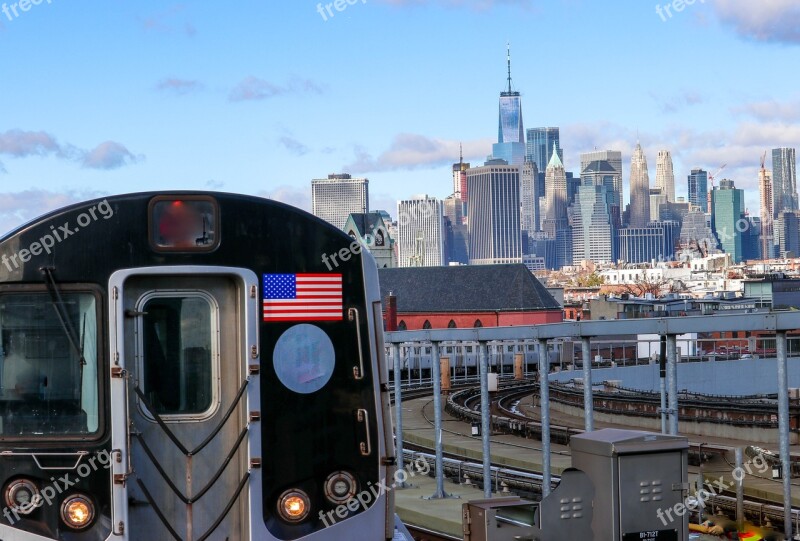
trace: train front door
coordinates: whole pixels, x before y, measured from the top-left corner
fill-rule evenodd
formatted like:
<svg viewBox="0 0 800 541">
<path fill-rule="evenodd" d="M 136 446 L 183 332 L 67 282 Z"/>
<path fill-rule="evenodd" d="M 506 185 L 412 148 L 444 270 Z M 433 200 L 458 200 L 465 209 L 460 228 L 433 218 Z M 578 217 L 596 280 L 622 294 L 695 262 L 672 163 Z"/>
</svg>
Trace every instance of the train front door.
<svg viewBox="0 0 800 541">
<path fill-rule="evenodd" d="M 256 276 L 200 274 L 164 274 L 161 268 L 156 275 L 140 271 L 112 279 L 112 355 L 119 353 L 118 369 L 112 370 L 113 444 L 118 462 L 114 469 L 115 516 L 128 518 L 115 523 L 115 530 L 131 541 L 169 540 L 194 541 L 214 540 L 229 541 L 248 539 L 249 506 L 248 417 L 248 321 L 255 313 L 249 293 Z M 119 428 L 124 415 L 125 430 Z"/>
</svg>

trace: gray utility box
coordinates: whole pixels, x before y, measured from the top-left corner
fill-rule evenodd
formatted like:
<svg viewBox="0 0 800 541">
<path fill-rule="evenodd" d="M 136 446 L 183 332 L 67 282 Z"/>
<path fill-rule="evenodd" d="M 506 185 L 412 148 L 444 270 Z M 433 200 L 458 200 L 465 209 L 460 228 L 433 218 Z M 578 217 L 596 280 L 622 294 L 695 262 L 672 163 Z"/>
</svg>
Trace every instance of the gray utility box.
<svg viewBox="0 0 800 541">
<path fill-rule="evenodd" d="M 684 506 L 688 492 L 688 438 L 640 431 L 605 429 L 573 436 L 570 443 L 573 467 L 584 471 L 592 481 L 595 491 L 592 527 L 594 541 L 686 541 L 688 537 L 688 514 Z"/>
</svg>

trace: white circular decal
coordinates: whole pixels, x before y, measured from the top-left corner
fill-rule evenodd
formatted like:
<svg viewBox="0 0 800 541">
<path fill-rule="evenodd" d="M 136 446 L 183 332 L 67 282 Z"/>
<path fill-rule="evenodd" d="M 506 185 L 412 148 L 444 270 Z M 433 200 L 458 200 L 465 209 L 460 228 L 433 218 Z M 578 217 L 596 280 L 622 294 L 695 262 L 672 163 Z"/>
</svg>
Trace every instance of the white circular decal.
<svg viewBox="0 0 800 541">
<path fill-rule="evenodd" d="M 335 353 L 333 343 L 325 332 L 320 328 L 310 324 L 298 324 L 285 331 L 277 341 L 273 355 L 273 364 L 277 375 L 282 384 L 296 393 L 305 394 L 316 392 L 326 385 L 332 376 L 335 364 Z"/>
</svg>

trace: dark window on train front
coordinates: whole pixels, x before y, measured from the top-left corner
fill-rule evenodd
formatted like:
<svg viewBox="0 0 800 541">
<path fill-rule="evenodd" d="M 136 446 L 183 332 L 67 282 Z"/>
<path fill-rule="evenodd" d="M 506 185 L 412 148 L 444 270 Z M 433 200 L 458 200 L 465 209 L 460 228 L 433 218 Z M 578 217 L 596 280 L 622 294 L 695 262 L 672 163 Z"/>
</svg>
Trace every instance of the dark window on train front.
<svg viewBox="0 0 800 541">
<path fill-rule="evenodd" d="M 216 309 L 206 296 L 190 294 L 179 296 L 158 296 L 147 299 L 140 310 L 145 313 L 142 319 L 143 391 L 158 415 L 201 415 L 210 411 L 214 403 L 214 367 L 212 360 L 215 356 Z"/>
<path fill-rule="evenodd" d="M 59 317 L 49 293 L 0 294 L 0 437 L 44 437 L 93 434 L 99 431 L 98 338 L 97 299 L 92 293 L 64 292 L 59 307 L 60 314 L 72 327 L 74 347 Z"/>
</svg>

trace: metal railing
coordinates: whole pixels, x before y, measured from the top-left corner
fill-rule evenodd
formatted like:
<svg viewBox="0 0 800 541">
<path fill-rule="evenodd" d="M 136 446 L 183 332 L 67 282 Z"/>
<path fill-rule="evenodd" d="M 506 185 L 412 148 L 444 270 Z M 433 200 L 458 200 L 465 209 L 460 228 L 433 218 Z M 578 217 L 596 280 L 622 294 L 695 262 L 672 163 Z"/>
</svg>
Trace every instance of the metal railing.
<svg viewBox="0 0 800 541">
<path fill-rule="evenodd" d="M 537 344 L 539 365 L 538 376 L 541 384 L 546 380 L 549 369 L 548 345 L 567 338 L 580 342 L 583 373 L 584 411 L 585 430 L 591 431 L 594 426 L 592 371 L 592 341 L 628 335 L 658 335 L 666 340 L 666 369 L 661 375 L 663 394 L 668 405 L 663 411 L 667 421 L 664 425 L 669 434 L 678 435 L 678 394 L 677 379 L 680 351 L 676 346 L 677 336 L 694 333 L 721 333 L 734 331 L 757 332 L 774 336 L 777 365 L 777 377 L 779 450 L 784 472 L 791 472 L 787 332 L 800 329 L 800 312 L 761 312 L 761 313 L 665 318 L 568 322 L 546 325 L 457 329 L 439 329 L 386 332 L 385 341 L 392 353 L 396 407 L 396 439 L 399 447 L 397 456 L 402 456 L 402 394 L 401 375 L 402 369 L 401 346 L 432 347 L 431 375 L 435 388 L 434 396 L 437 486 L 435 498 L 446 497 L 443 484 L 442 422 L 441 417 L 442 402 L 438 384 L 441 380 L 440 348 L 444 344 L 462 343 L 477 344 L 481 393 L 483 460 L 484 478 L 491 479 L 489 389 L 487 344 L 499 341 L 519 341 Z M 543 384 L 540 388 L 543 460 L 542 471 L 543 496 L 547 496 L 551 487 L 549 385 Z M 792 537 L 791 480 L 789 474 L 783 476 L 784 528 L 787 539 Z M 491 498 L 491 485 L 484 483 L 485 497 Z"/>
</svg>

